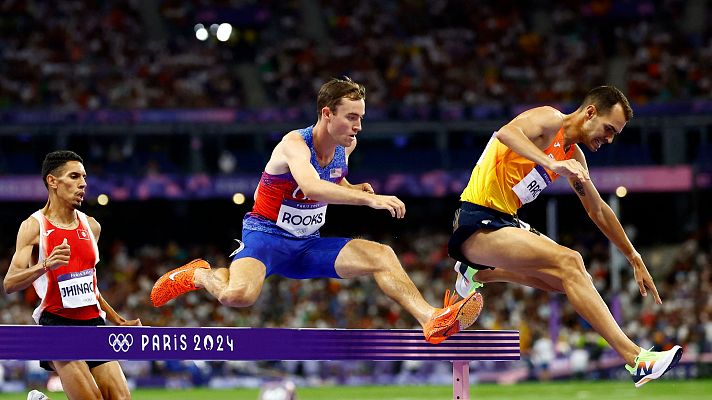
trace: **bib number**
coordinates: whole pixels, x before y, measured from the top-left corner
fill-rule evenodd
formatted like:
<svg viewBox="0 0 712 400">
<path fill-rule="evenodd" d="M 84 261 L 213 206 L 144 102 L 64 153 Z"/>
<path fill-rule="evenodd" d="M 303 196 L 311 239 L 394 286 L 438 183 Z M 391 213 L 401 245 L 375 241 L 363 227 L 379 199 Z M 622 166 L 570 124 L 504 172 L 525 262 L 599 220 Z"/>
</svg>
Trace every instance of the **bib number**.
<svg viewBox="0 0 712 400">
<path fill-rule="evenodd" d="M 543 167 L 538 165 L 518 183 L 512 189 L 523 205 L 530 202 L 537 198 L 538 196 L 552 181 L 551 179 Z"/>
<path fill-rule="evenodd" d="M 325 218 L 327 207 L 327 203 L 301 203 L 291 200 L 284 200 L 280 208 L 276 222 L 279 227 L 298 237 L 310 235 L 320 229 L 325 223 Z"/>
<path fill-rule="evenodd" d="M 58 277 L 58 282 L 63 308 L 78 308 L 98 304 L 97 297 L 95 292 L 93 274 L 93 268 L 79 272 L 73 272 L 62 275 Z"/>
</svg>

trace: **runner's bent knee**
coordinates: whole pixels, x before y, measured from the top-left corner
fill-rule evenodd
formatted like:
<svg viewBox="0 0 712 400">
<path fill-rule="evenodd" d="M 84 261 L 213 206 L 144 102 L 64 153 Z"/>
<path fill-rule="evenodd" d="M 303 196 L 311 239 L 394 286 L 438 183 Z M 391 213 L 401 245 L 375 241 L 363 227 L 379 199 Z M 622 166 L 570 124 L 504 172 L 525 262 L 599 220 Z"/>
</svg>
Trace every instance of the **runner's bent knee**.
<svg viewBox="0 0 712 400">
<path fill-rule="evenodd" d="M 581 255 L 579 252 L 569 249 L 565 249 L 562 254 L 558 256 L 556 265 L 557 271 L 557 276 L 563 280 L 567 280 L 576 279 L 584 277 L 588 278 L 587 272 Z"/>
<path fill-rule="evenodd" d="M 375 272 L 396 268 L 400 268 L 400 264 L 395 252 L 390 246 L 378 243 L 373 243 L 377 246 L 372 250 L 366 253 L 365 262 L 373 268 Z"/>
<path fill-rule="evenodd" d="M 231 307 L 247 307 L 253 305 L 258 297 L 259 293 L 251 289 L 245 285 L 240 285 L 236 287 L 226 288 L 220 295 L 218 299 L 221 304 Z"/>
<path fill-rule="evenodd" d="M 395 268 L 400 266 L 398 259 L 393 249 L 389 246 L 371 241 L 359 239 L 354 239 L 344 248 L 337 259 L 337 263 L 336 268 L 341 277 L 350 277 L 359 276 L 365 274 L 370 274 Z"/>
</svg>

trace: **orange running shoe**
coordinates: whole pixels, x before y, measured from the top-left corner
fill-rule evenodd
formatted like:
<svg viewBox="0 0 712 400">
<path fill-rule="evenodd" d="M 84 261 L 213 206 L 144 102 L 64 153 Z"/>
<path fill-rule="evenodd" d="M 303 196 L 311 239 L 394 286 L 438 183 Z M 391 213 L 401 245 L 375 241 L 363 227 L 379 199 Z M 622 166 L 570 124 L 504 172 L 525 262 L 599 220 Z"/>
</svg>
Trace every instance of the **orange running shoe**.
<svg viewBox="0 0 712 400">
<path fill-rule="evenodd" d="M 450 290 L 447 290 L 444 298 L 444 307 L 435 310 L 431 318 L 426 324 L 423 330 L 426 341 L 432 344 L 438 344 L 460 331 L 465 329 L 472 325 L 478 317 L 483 307 L 483 296 L 478 292 L 474 292 L 470 294 L 462 300 L 456 303 L 458 296 L 453 291 L 452 296 Z"/>
<path fill-rule="evenodd" d="M 159 307 L 171 300 L 183 294 L 197 289 L 194 283 L 194 274 L 195 270 L 200 268 L 207 269 L 211 268 L 209 264 L 204 260 L 200 259 L 195 259 L 187 264 L 172 270 L 166 273 L 157 280 L 151 292 L 150 297 L 152 302 L 155 307 Z"/>
</svg>

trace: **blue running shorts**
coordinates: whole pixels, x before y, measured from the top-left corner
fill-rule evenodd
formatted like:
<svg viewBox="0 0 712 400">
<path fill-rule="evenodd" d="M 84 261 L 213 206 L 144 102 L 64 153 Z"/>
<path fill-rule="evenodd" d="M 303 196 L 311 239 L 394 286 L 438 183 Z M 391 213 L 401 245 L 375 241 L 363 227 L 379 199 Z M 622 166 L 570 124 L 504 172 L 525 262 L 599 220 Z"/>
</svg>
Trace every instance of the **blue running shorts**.
<svg viewBox="0 0 712 400">
<path fill-rule="evenodd" d="M 339 253 L 352 238 L 329 237 L 325 238 L 312 236 L 304 238 L 290 237 L 259 231 L 243 229 L 243 235 L 242 242 L 245 246 L 234 255 L 233 261 L 244 258 L 255 258 L 267 267 L 266 276 L 277 274 L 288 278 L 297 279 L 324 278 L 342 278 L 335 272 L 335 261 Z"/>
</svg>

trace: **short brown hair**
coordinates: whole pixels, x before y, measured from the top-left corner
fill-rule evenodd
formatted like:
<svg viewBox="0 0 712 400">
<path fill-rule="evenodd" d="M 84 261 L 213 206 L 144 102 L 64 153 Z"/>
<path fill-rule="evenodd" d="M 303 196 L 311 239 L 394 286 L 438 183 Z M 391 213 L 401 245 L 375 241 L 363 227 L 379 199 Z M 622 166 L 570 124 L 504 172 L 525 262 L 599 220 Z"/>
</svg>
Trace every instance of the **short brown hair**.
<svg viewBox="0 0 712 400">
<path fill-rule="evenodd" d="M 365 100 L 365 87 L 353 81 L 350 77 L 345 76 L 341 79 L 333 78 L 321 86 L 317 99 L 317 110 L 318 118 L 321 118 L 321 111 L 324 107 L 328 107 L 332 112 L 336 112 L 336 107 L 341 104 L 341 100 L 344 98 L 351 100 Z"/>
<path fill-rule="evenodd" d="M 595 106 L 599 113 L 605 115 L 611 112 L 611 110 L 616 104 L 621 103 L 626 121 L 629 121 L 633 116 L 633 111 L 627 98 L 620 90 L 613 86 L 599 86 L 589 91 L 585 97 L 579 109 L 582 109 L 591 104 Z"/>
</svg>

